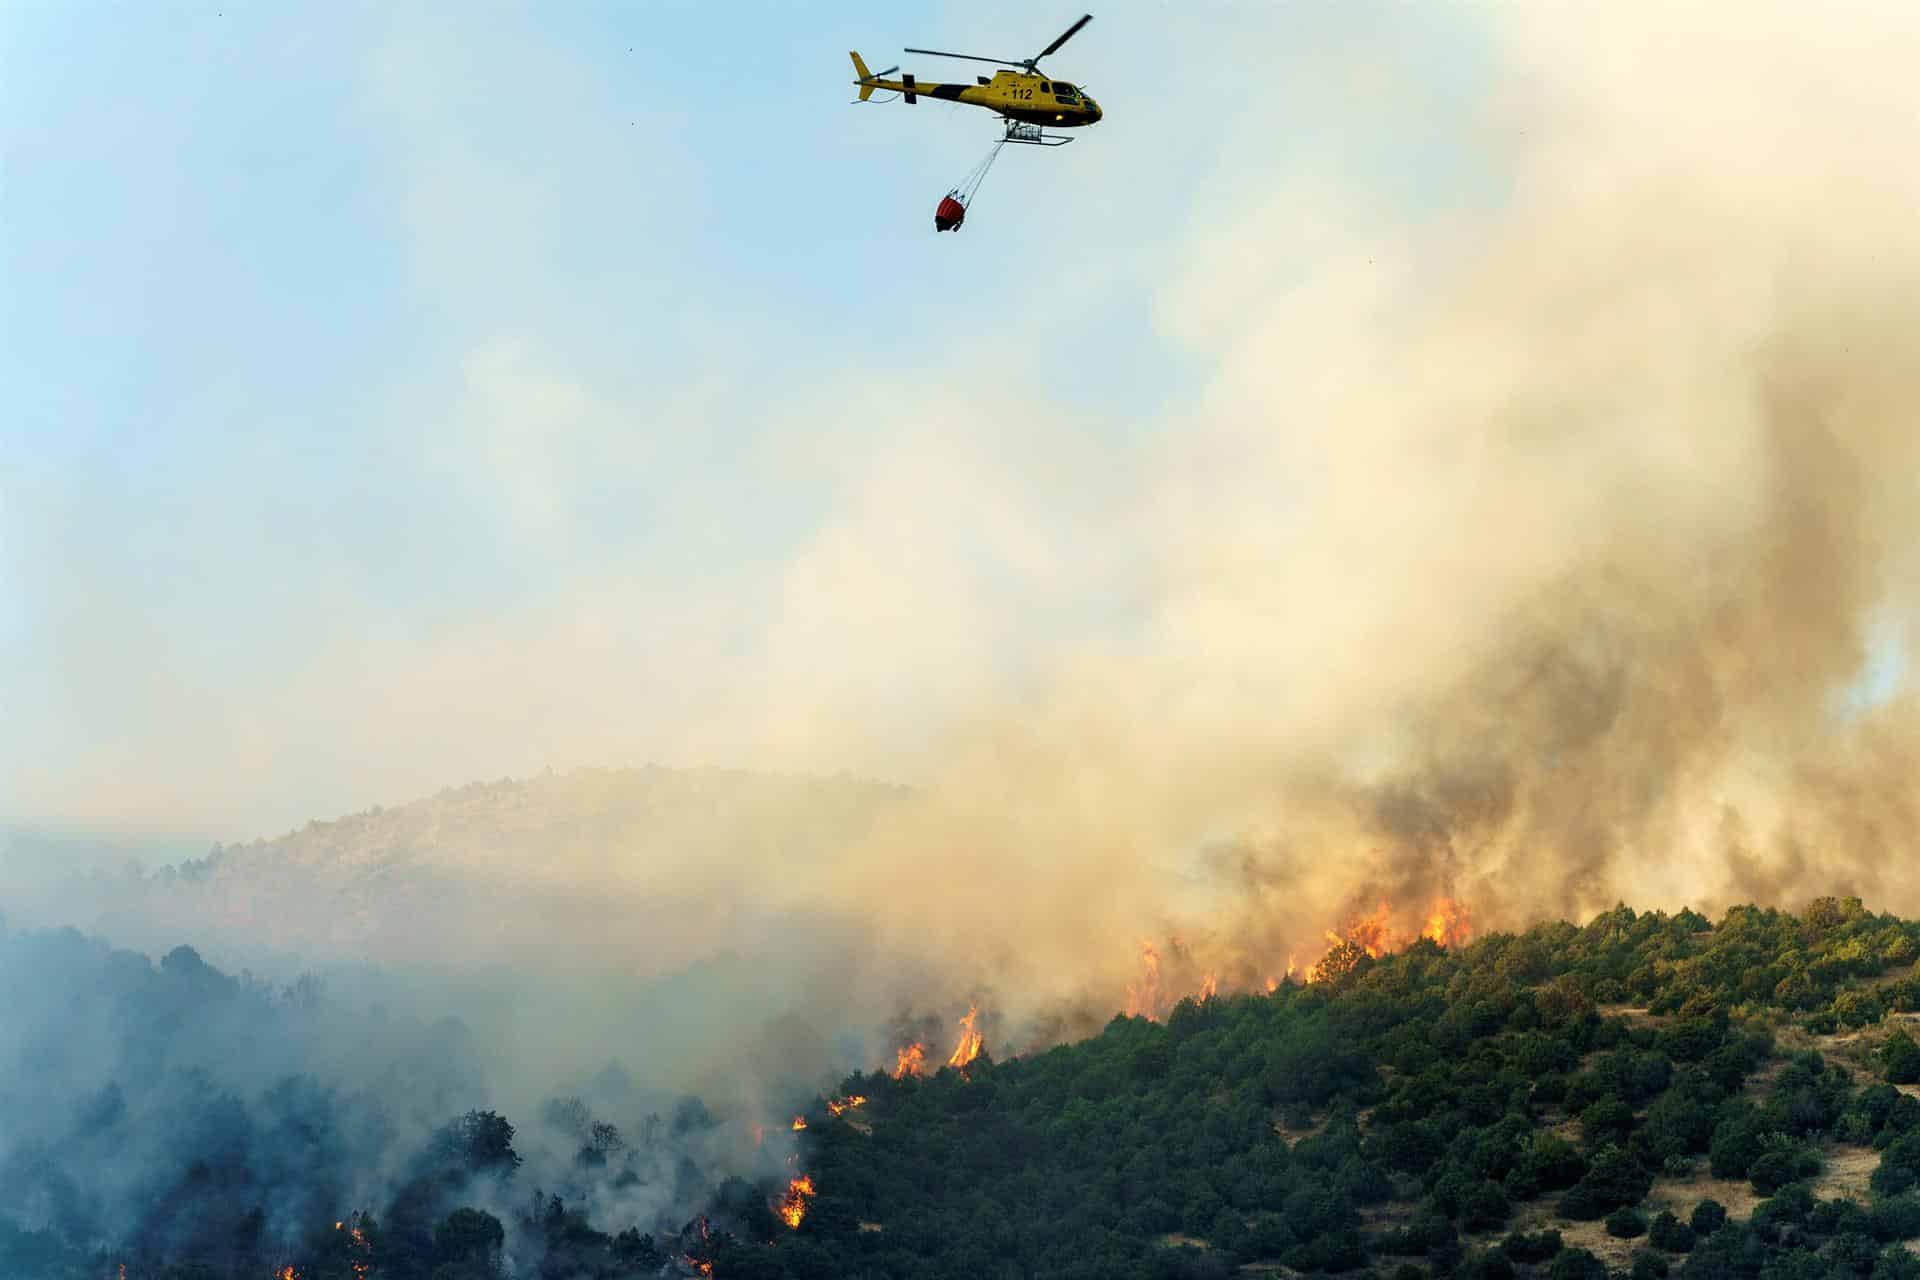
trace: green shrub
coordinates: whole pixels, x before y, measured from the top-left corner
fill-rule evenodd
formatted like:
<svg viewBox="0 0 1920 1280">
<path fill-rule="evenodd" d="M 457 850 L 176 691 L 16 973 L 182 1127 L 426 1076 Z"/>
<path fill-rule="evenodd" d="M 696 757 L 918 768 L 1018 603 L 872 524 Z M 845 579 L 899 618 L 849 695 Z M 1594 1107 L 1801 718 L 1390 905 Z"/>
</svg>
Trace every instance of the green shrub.
<svg viewBox="0 0 1920 1280">
<path fill-rule="evenodd" d="M 1896 1029 L 1880 1049 L 1879 1053 L 1886 1081 L 1891 1084 L 1899 1084 L 1920 1082 L 1920 1046 L 1902 1029 Z"/>
<path fill-rule="evenodd" d="M 1583 1248 L 1562 1249 L 1554 1259 L 1549 1270 L 1549 1280 L 1608 1280 L 1605 1265 L 1591 1252 Z"/>
<path fill-rule="evenodd" d="M 1609 1235 L 1622 1239 L 1634 1239 L 1646 1234 L 1648 1228 L 1645 1218 L 1635 1210 L 1628 1208 L 1619 1208 L 1612 1213 L 1605 1219 L 1605 1226 Z"/>
<path fill-rule="evenodd" d="M 1690 1219 L 1690 1225 L 1697 1237 L 1711 1236 L 1727 1222 L 1727 1212 L 1719 1202 L 1709 1198 L 1701 1201 L 1692 1212 Z"/>
<path fill-rule="evenodd" d="M 1525 1264 L 1535 1264 L 1549 1260 L 1562 1250 L 1562 1238 L 1557 1230 L 1549 1228 L 1535 1233 L 1514 1233 L 1507 1236 L 1502 1242 L 1500 1247 L 1513 1261 Z"/>
<path fill-rule="evenodd" d="M 1671 1212 L 1663 1211 L 1652 1220 L 1649 1233 L 1649 1243 L 1655 1248 L 1670 1252 L 1689 1252 L 1696 1242 L 1696 1234 L 1692 1227 L 1679 1221 Z"/>
<path fill-rule="evenodd" d="M 1869 1214 L 1869 1229 L 1875 1238 L 1883 1242 L 1903 1241 L 1920 1237 L 1920 1197 L 1904 1195 L 1899 1197 L 1877 1200 Z"/>
</svg>

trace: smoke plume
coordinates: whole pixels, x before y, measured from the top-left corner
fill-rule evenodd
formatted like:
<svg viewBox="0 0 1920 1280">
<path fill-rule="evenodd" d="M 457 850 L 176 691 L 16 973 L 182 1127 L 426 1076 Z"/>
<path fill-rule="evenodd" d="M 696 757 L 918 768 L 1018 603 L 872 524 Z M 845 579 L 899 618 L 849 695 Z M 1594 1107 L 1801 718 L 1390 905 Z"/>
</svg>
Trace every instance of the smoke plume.
<svg viewBox="0 0 1920 1280">
<path fill-rule="evenodd" d="M 1173 332 L 1222 352 L 1217 379 L 1142 468 L 1136 515 L 1080 525 L 1075 535 L 1136 554 L 1146 621 L 1130 645 L 1077 645 L 983 727 L 947 738 L 925 810 L 820 878 L 822 887 L 1028 991 L 1066 993 L 1104 964 L 1112 984 L 1136 962 L 1133 935 L 1179 934 L 1204 966 L 1275 973 L 1344 915 L 1386 899 L 1413 929 L 1436 895 L 1466 902 L 1483 928 L 1631 903 L 1707 907 L 1854 891 L 1891 910 L 1920 906 L 1920 885 L 1901 868 L 1916 831 L 1916 701 L 1907 686 L 1920 540 L 1920 233 L 1915 227 L 1920 96 L 1910 73 L 1920 21 L 1899 5 L 1505 8 L 1493 17 L 1498 69 L 1477 120 L 1497 191 L 1432 193 L 1449 215 L 1403 217 L 1337 188 L 1285 192 L 1217 225 L 1166 298 Z"/>
<path fill-rule="evenodd" d="M 841 436 L 833 516 L 785 562 L 756 636 L 659 704 L 691 702 L 675 757 L 911 778 L 914 790 L 790 842 L 777 823 L 721 847 L 683 817 L 610 835 L 576 827 L 535 872 L 515 855 L 489 859 L 485 905 L 440 897 L 429 944 L 441 960 L 487 957 L 513 904 L 546 903 L 512 944 L 657 976 L 715 956 L 783 982 L 774 1004 L 824 1037 L 853 1024 L 877 1028 L 857 1052 L 886 1062 L 889 1017 L 956 1019 L 974 999 L 1041 1039 L 1119 1010 L 1148 941 L 1170 990 L 1263 978 L 1316 956 L 1326 929 L 1383 901 L 1406 934 L 1441 896 L 1462 903 L 1482 930 L 1612 905 L 1714 908 L 1848 890 L 1890 910 L 1920 909 L 1920 885 L 1902 869 L 1919 821 L 1920 707 L 1907 681 L 1920 593 L 1920 228 L 1918 17 L 1906 3 L 1763 3 L 1498 7 L 1478 13 L 1487 45 L 1452 158 L 1389 193 L 1349 168 L 1254 183 L 1264 143 L 1307 125 L 1257 101 L 1232 123 L 1236 174 L 1195 193 L 1191 234 L 1159 264 L 1163 334 L 1208 372 L 1200 388 L 1127 443 L 1082 430 L 1044 438 L 1001 413 L 1012 389 L 995 385 L 869 442 Z M 656 635 L 608 592 L 586 626 L 468 631 L 432 662 L 373 664 L 403 716 L 367 716 L 368 743 L 404 720 L 403 743 L 463 751 L 448 723 L 473 691 L 503 689 L 479 732 L 600 713 L 637 663 L 613 636 Z M 1324 132 L 1419 123 L 1394 67 L 1345 48 L 1328 55 L 1312 101 Z M 295 724 L 339 719 L 321 663 L 290 714 Z M 881 380 L 850 401 L 859 409 L 928 397 Z M 365 849 L 380 874 L 409 874 L 384 835 Z M 481 840 L 428 826 L 458 862 Z M 336 942 L 363 950 L 405 934 L 374 929 Z M 678 633 L 677 657 L 725 647 Z M 763 1041 L 774 1063 L 800 1032 Z M 218 908 L 170 920 L 219 924 Z"/>
</svg>

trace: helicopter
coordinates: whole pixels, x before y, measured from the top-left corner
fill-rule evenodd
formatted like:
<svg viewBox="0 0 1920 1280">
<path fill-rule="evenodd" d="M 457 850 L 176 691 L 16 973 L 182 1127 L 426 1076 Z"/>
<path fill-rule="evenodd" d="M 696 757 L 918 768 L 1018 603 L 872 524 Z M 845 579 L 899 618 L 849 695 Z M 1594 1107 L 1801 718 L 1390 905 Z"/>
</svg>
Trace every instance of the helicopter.
<svg viewBox="0 0 1920 1280">
<path fill-rule="evenodd" d="M 1017 61 L 910 48 L 904 52 L 990 63 L 1019 70 L 1001 70 L 990 76 L 977 76 L 974 84 L 922 82 L 909 72 L 894 81 L 884 78 L 900 68 L 896 67 L 874 75 L 857 51 L 851 53 L 860 91 L 858 101 L 867 103 L 876 89 L 897 92 L 910 105 L 922 96 L 983 107 L 1003 117 L 1007 129 L 1003 141 L 1045 146 L 1061 146 L 1073 139 L 1045 132 L 1045 127 L 1078 128 L 1098 122 L 1104 114 L 1097 102 L 1074 85 L 1045 76 L 1038 68 L 1040 60 L 1054 53 L 1089 22 L 1093 15 L 1085 14 L 1035 56 Z"/>
</svg>

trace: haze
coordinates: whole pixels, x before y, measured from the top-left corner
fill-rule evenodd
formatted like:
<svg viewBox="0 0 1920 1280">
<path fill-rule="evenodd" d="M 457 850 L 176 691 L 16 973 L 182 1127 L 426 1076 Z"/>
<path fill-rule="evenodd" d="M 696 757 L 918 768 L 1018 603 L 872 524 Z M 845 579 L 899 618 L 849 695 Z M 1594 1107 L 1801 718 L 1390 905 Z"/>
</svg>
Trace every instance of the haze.
<svg viewBox="0 0 1920 1280">
<path fill-rule="evenodd" d="M 930 209 L 991 140 L 991 121 L 941 106 L 848 108 L 845 55 L 921 43 L 1014 56 L 1074 16 L 999 4 L 754 11 L 343 6 L 297 17 L 249 8 L 16 12 L 5 21 L 4 471 L 0 662 L 7 678 L 0 803 L 16 828 L 235 842 L 485 779 L 646 762 L 912 783 L 915 802 L 792 861 L 776 845 L 693 863 L 673 840 L 624 848 L 618 882 L 583 852 L 571 884 L 641 906 L 703 902 L 671 963 L 763 941 L 768 914 L 861 934 L 857 955 L 921 955 L 942 1008 L 981 984 L 1038 1008 L 1122 985 L 1143 939 L 1170 935 L 1253 976 L 1379 897 L 1413 915 L 1444 895 L 1495 927 L 1612 903 L 1699 907 L 1851 890 L 1911 912 L 1916 708 L 1908 680 L 1920 515 L 1916 450 L 1920 19 L 1909 4 L 1829 5 L 1124 5 L 1101 12 L 1060 63 L 1108 112 L 1071 148 L 1003 158 L 962 234 L 934 238 Z"/>
</svg>

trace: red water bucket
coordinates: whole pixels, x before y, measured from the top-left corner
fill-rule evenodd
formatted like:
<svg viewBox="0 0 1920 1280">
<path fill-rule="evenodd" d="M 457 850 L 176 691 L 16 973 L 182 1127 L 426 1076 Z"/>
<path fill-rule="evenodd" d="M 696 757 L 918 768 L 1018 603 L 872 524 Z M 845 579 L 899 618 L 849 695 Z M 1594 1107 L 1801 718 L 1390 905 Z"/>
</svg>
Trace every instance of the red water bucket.
<svg viewBox="0 0 1920 1280">
<path fill-rule="evenodd" d="M 953 230 L 957 230 L 964 220 L 966 207 L 950 192 L 941 201 L 936 210 L 934 221 L 937 232 Z"/>
</svg>

